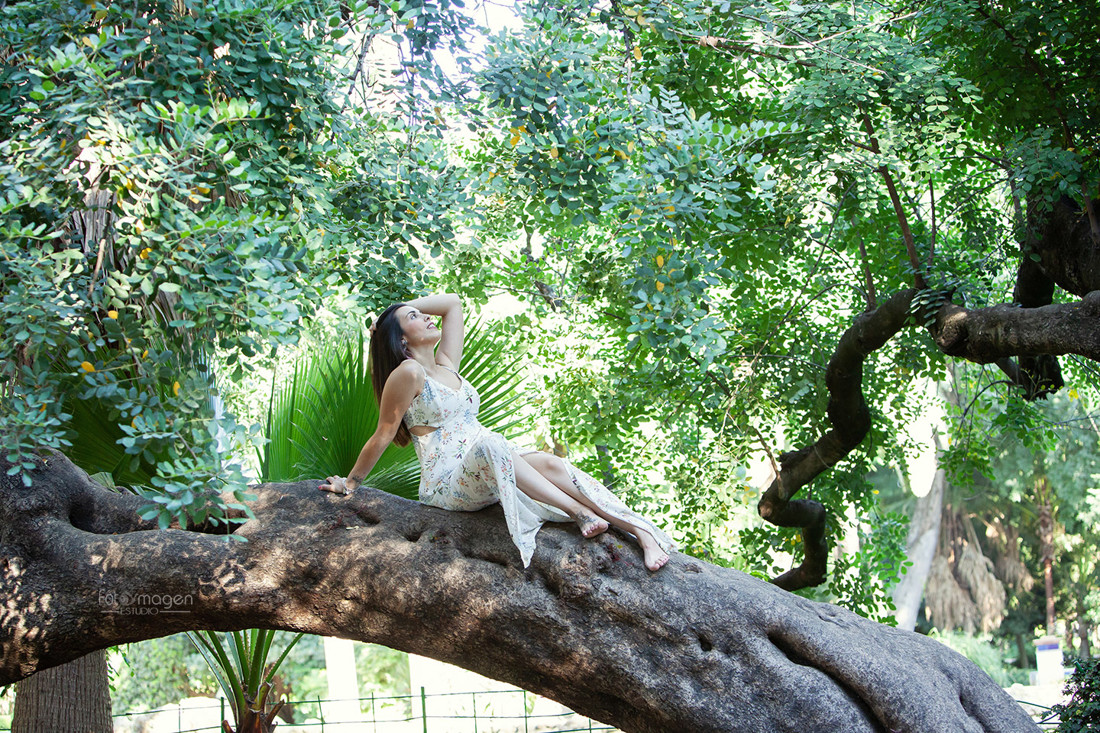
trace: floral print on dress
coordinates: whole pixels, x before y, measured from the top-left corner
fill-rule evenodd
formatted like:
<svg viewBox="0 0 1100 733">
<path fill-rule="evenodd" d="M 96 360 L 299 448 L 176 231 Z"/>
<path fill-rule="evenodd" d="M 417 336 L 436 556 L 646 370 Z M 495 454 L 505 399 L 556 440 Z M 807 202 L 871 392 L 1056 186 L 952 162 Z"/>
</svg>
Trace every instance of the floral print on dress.
<svg viewBox="0 0 1100 733">
<path fill-rule="evenodd" d="M 524 567 L 529 566 L 535 547 L 535 536 L 545 521 L 573 521 L 565 512 L 532 499 L 517 488 L 514 471 L 514 456 L 536 451 L 517 448 L 501 435 L 485 428 L 477 419 L 481 399 L 470 383 L 455 372 L 460 382 L 459 389 L 453 389 L 426 374 L 423 389 L 413 400 L 403 418 L 407 427 L 425 426 L 437 429 L 428 434 L 411 436 L 421 465 L 420 502 L 447 510 L 476 511 L 499 501 L 503 508 L 509 532 L 520 553 Z M 628 508 L 623 502 L 593 477 L 563 459 L 574 485 L 590 501 L 606 513 L 648 530 L 667 553 L 675 547 L 666 534 Z"/>
</svg>

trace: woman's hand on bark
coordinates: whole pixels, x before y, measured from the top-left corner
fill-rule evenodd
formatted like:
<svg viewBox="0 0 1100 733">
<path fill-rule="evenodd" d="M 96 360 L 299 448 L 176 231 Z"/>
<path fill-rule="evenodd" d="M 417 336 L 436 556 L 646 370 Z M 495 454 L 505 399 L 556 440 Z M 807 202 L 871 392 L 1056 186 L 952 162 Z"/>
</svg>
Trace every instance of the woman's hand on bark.
<svg viewBox="0 0 1100 733">
<path fill-rule="evenodd" d="M 321 490 L 328 491 L 340 495 L 347 495 L 349 492 L 345 478 L 337 476 L 331 476 L 326 479 L 326 482 L 317 487 Z"/>
</svg>

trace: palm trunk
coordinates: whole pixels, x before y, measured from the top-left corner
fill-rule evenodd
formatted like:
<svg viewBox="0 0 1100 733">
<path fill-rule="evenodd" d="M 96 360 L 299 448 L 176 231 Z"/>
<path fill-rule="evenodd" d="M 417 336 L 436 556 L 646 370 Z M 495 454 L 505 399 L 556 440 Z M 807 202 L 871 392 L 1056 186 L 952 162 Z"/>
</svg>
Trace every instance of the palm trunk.
<svg viewBox="0 0 1100 733">
<path fill-rule="evenodd" d="M 1039 517 L 1038 528 L 1040 543 L 1040 552 L 1043 568 L 1045 590 L 1046 632 L 1048 636 L 1055 634 L 1055 617 L 1053 583 L 1052 571 L 1054 551 L 1053 542 L 1053 512 L 1050 500 L 1051 488 L 1049 480 L 1045 475 L 1037 480 L 1036 487 L 1039 500 Z"/>
<path fill-rule="evenodd" d="M 100 733 L 111 733 L 113 727 L 105 650 L 99 650 L 57 667 L 45 669 L 16 684 L 16 694 L 11 733 L 57 733 L 61 732 Z"/>
<path fill-rule="evenodd" d="M 909 631 L 914 630 L 923 595 L 926 582 L 930 573 L 939 538 L 946 480 L 943 468 L 937 468 L 930 489 L 926 495 L 919 498 L 911 520 L 907 546 L 907 556 L 912 565 L 908 568 L 894 590 L 893 594 L 896 610 L 895 616 L 898 628 Z M 938 436 L 934 434 L 937 452 L 939 448 Z"/>
</svg>

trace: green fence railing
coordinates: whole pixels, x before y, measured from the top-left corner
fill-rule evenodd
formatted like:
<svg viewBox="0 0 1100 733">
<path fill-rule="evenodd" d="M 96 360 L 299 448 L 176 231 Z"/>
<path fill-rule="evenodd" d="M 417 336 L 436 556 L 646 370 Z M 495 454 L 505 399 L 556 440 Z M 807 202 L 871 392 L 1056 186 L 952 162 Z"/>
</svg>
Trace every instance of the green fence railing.
<svg viewBox="0 0 1100 733">
<path fill-rule="evenodd" d="M 612 727 L 591 720 L 526 691 L 514 689 L 465 692 L 429 693 L 422 687 L 412 695 L 374 696 L 342 700 L 331 699 L 289 700 L 283 707 L 292 712 L 293 722 L 277 718 L 279 732 L 336 733 L 574 733 L 616 730 Z M 156 715 L 158 732 L 164 730 L 165 718 L 175 714 L 175 733 L 220 733 L 222 720 L 231 720 L 231 709 L 222 698 L 207 705 L 167 706 L 155 709 L 114 714 L 116 731 L 138 730 Z M 358 703 L 359 714 L 332 719 L 330 705 Z M 550 706 L 561 709 L 548 712 Z M 203 722 L 197 725 L 193 722 L 200 718 Z"/>
</svg>

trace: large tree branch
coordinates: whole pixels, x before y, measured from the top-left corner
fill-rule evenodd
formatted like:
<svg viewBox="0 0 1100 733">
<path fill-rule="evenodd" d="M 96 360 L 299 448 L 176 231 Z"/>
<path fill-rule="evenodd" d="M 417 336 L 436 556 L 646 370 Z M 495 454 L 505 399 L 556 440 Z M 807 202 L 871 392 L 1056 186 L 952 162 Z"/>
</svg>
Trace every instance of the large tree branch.
<svg viewBox="0 0 1100 733">
<path fill-rule="evenodd" d="M 677 555 L 662 571 L 649 574 L 633 544 L 612 533 L 586 542 L 572 526 L 543 528 L 531 567 L 523 569 L 498 508 L 470 514 L 442 511 L 365 488 L 346 499 L 317 491 L 315 482 L 261 485 L 251 506 L 256 516 L 238 529 L 245 543 L 196 532 L 151 529 L 133 516 L 140 499 L 100 488 L 62 457 L 53 455 L 36 470 L 29 491 L 8 476 L 0 476 L 0 683 L 7 683 L 103 647 L 193 629 L 276 628 L 364 640 L 441 659 L 525 687 L 627 731 L 912 731 L 943 730 L 1010 731 L 1037 730 L 1020 708 L 976 666 L 933 640 L 873 623 L 841 609 L 799 598 L 741 573 Z"/>
<path fill-rule="evenodd" d="M 1032 308 L 1021 308 L 1009 305 L 972 309 L 949 303 L 940 308 L 930 329 L 936 343 L 943 353 L 977 363 L 993 363 L 1008 357 L 1075 354 L 1100 361 L 1100 291 L 1095 291 L 1077 302 Z"/>
<path fill-rule="evenodd" d="M 822 505 L 812 499 L 793 499 L 796 493 L 855 449 L 870 430 L 871 417 L 862 392 L 862 367 L 867 355 L 880 348 L 905 325 L 916 289 L 899 292 L 877 308 L 863 313 L 842 336 L 827 367 L 826 382 L 830 397 L 827 410 L 831 428 L 813 444 L 780 456 L 780 470 L 757 504 L 760 515 L 774 525 L 803 528 L 804 562 L 772 581 L 783 589 L 792 590 L 821 584 L 826 577 L 828 548 L 825 536 L 826 514 Z M 1023 373 L 1013 357 L 1025 365 L 1041 364 L 1058 355 L 1072 353 L 1100 361 L 1100 290 L 1075 303 L 1028 308 L 1005 305 L 970 310 L 950 302 L 939 308 L 929 329 L 938 348 L 945 354 L 977 363 L 997 363 L 1016 384 L 1050 388 L 1054 382 L 1050 371 L 1042 381 L 1035 374 Z"/>
<path fill-rule="evenodd" d="M 917 290 L 910 289 L 895 294 L 879 307 L 861 314 L 842 336 L 827 367 L 826 382 L 830 397 L 827 408 L 831 429 L 811 445 L 779 456 L 781 469 L 760 500 L 757 509 L 763 518 L 779 526 L 803 528 L 804 561 L 798 566 L 772 581 L 780 587 L 791 590 L 817 585 L 825 580 L 828 550 L 825 538 L 825 512 L 821 503 L 811 500 L 791 500 L 794 495 L 821 473 L 847 456 L 865 437 L 871 426 L 870 412 L 862 393 L 862 367 L 867 356 L 880 348 L 902 328 L 909 319 L 909 306 Z"/>
<path fill-rule="evenodd" d="M 1094 235 L 1089 218 L 1077 203 L 1066 196 L 1046 205 L 1032 200 L 1028 201 L 1026 238 L 1023 249 L 1023 257 L 1038 256 L 1041 270 L 1061 288 L 1070 293 L 1082 297 L 1095 290 L 1100 290 L 1100 236 Z M 1092 209 L 1100 208 L 1100 198 L 1089 202 Z"/>
</svg>

